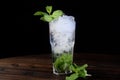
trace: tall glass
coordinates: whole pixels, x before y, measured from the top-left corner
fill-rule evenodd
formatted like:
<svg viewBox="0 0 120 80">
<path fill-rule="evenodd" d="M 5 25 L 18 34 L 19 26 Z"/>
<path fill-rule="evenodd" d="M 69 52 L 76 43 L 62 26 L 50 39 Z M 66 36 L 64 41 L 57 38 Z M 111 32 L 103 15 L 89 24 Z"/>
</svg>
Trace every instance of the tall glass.
<svg viewBox="0 0 120 80">
<path fill-rule="evenodd" d="M 59 19 L 54 20 L 49 23 L 49 27 L 50 41 L 52 53 L 53 73 L 59 75 L 64 74 L 68 74 L 72 72 L 71 70 L 70 72 L 70 68 L 69 70 L 71 63 L 72 65 L 73 59 L 74 46 L 75 40 L 75 31 L 76 23 L 73 16 L 70 16 L 64 15 L 58 18 Z"/>
</svg>

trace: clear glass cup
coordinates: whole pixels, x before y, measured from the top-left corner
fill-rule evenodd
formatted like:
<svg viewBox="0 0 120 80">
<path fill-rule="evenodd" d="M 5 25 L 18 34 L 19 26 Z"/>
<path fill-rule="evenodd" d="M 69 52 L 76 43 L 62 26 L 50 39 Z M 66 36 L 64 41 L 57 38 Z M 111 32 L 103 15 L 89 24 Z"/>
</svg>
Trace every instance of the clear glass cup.
<svg viewBox="0 0 120 80">
<path fill-rule="evenodd" d="M 66 74 L 68 74 L 72 72 L 69 68 L 70 66 L 73 62 L 73 54 L 74 50 L 75 36 L 75 31 L 76 23 L 73 16 L 70 16 L 64 15 L 58 18 L 59 19 L 54 20 L 49 23 L 49 28 L 50 42 L 52 53 L 52 57 L 53 69 L 53 73 L 57 75 Z"/>
</svg>

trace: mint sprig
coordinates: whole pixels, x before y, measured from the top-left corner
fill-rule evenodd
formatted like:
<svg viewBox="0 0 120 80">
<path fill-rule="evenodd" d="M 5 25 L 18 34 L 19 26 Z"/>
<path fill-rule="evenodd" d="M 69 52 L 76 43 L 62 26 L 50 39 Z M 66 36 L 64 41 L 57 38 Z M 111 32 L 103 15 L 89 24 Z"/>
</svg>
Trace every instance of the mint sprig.
<svg viewBox="0 0 120 80">
<path fill-rule="evenodd" d="M 48 22 L 51 22 L 53 20 L 58 18 L 58 17 L 63 15 L 63 11 L 61 10 L 57 10 L 53 11 L 53 14 L 52 11 L 52 6 L 47 6 L 45 7 L 46 11 L 47 12 L 39 11 L 36 12 L 32 15 L 37 16 L 41 16 L 40 20 Z"/>
<path fill-rule="evenodd" d="M 86 68 L 89 66 L 86 64 L 85 64 L 81 66 L 79 66 L 74 63 L 74 65 L 73 63 L 70 67 L 70 70 L 74 71 L 73 72 L 71 75 L 66 77 L 66 80 L 75 80 L 81 77 L 84 78 L 88 75 L 87 72 Z"/>
<path fill-rule="evenodd" d="M 75 80 L 81 77 L 84 78 L 87 76 L 88 76 L 86 68 L 89 66 L 86 64 L 79 66 L 76 64 L 71 62 L 73 61 L 72 58 L 72 54 L 68 53 L 63 53 L 61 56 L 57 57 L 54 63 L 53 62 L 54 67 L 58 72 L 71 71 L 72 71 L 72 74 L 70 76 L 66 76 L 66 80 Z"/>
</svg>

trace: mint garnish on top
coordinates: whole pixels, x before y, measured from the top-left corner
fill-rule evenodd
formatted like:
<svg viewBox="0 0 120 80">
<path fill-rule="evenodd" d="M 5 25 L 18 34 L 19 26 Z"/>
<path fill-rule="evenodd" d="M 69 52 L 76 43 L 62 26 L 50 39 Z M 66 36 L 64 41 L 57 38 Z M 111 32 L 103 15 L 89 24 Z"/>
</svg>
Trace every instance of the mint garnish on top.
<svg viewBox="0 0 120 80">
<path fill-rule="evenodd" d="M 64 14 L 62 10 L 56 10 L 52 12 L 52 6 L 46 6 L 45 9 L 46 7 L 46 12 L 40 11 L 35 12 L 34 15 L 35 16 L 41 16 L 40 20 L 48 22 L 51 22 L 53 20 L 58 18 L 58 17 L 63 15 Z"/>
</svg>

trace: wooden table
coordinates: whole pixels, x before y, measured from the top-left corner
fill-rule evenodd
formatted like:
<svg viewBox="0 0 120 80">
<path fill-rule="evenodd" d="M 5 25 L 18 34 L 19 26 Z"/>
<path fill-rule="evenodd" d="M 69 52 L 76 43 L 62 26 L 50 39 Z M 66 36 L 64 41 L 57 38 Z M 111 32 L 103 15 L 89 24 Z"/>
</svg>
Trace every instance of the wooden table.
<svg viewBox="0 0 120 80">
<path fill-rule="evenodd" d="M 0 59 L 0 80 L 64 80 L 65 76 L 57 76 L 53 74 L 52 73 L 52 61 L 51 54 L 42 54 L 38 55 L 30 55 L 15 57 Z M 92 76 L 85 79 L 80 78 L 79 80 L 120 80 L 120 55 L 118 54 L 112 55 L 114 54 L 108 54 L 86 53 L 74 53 L 74 62 L 79 65 L 81 65 L 87 63 L 89 65 L 87 69 L 89 74 L 92 74 Z"/>
</svg>

